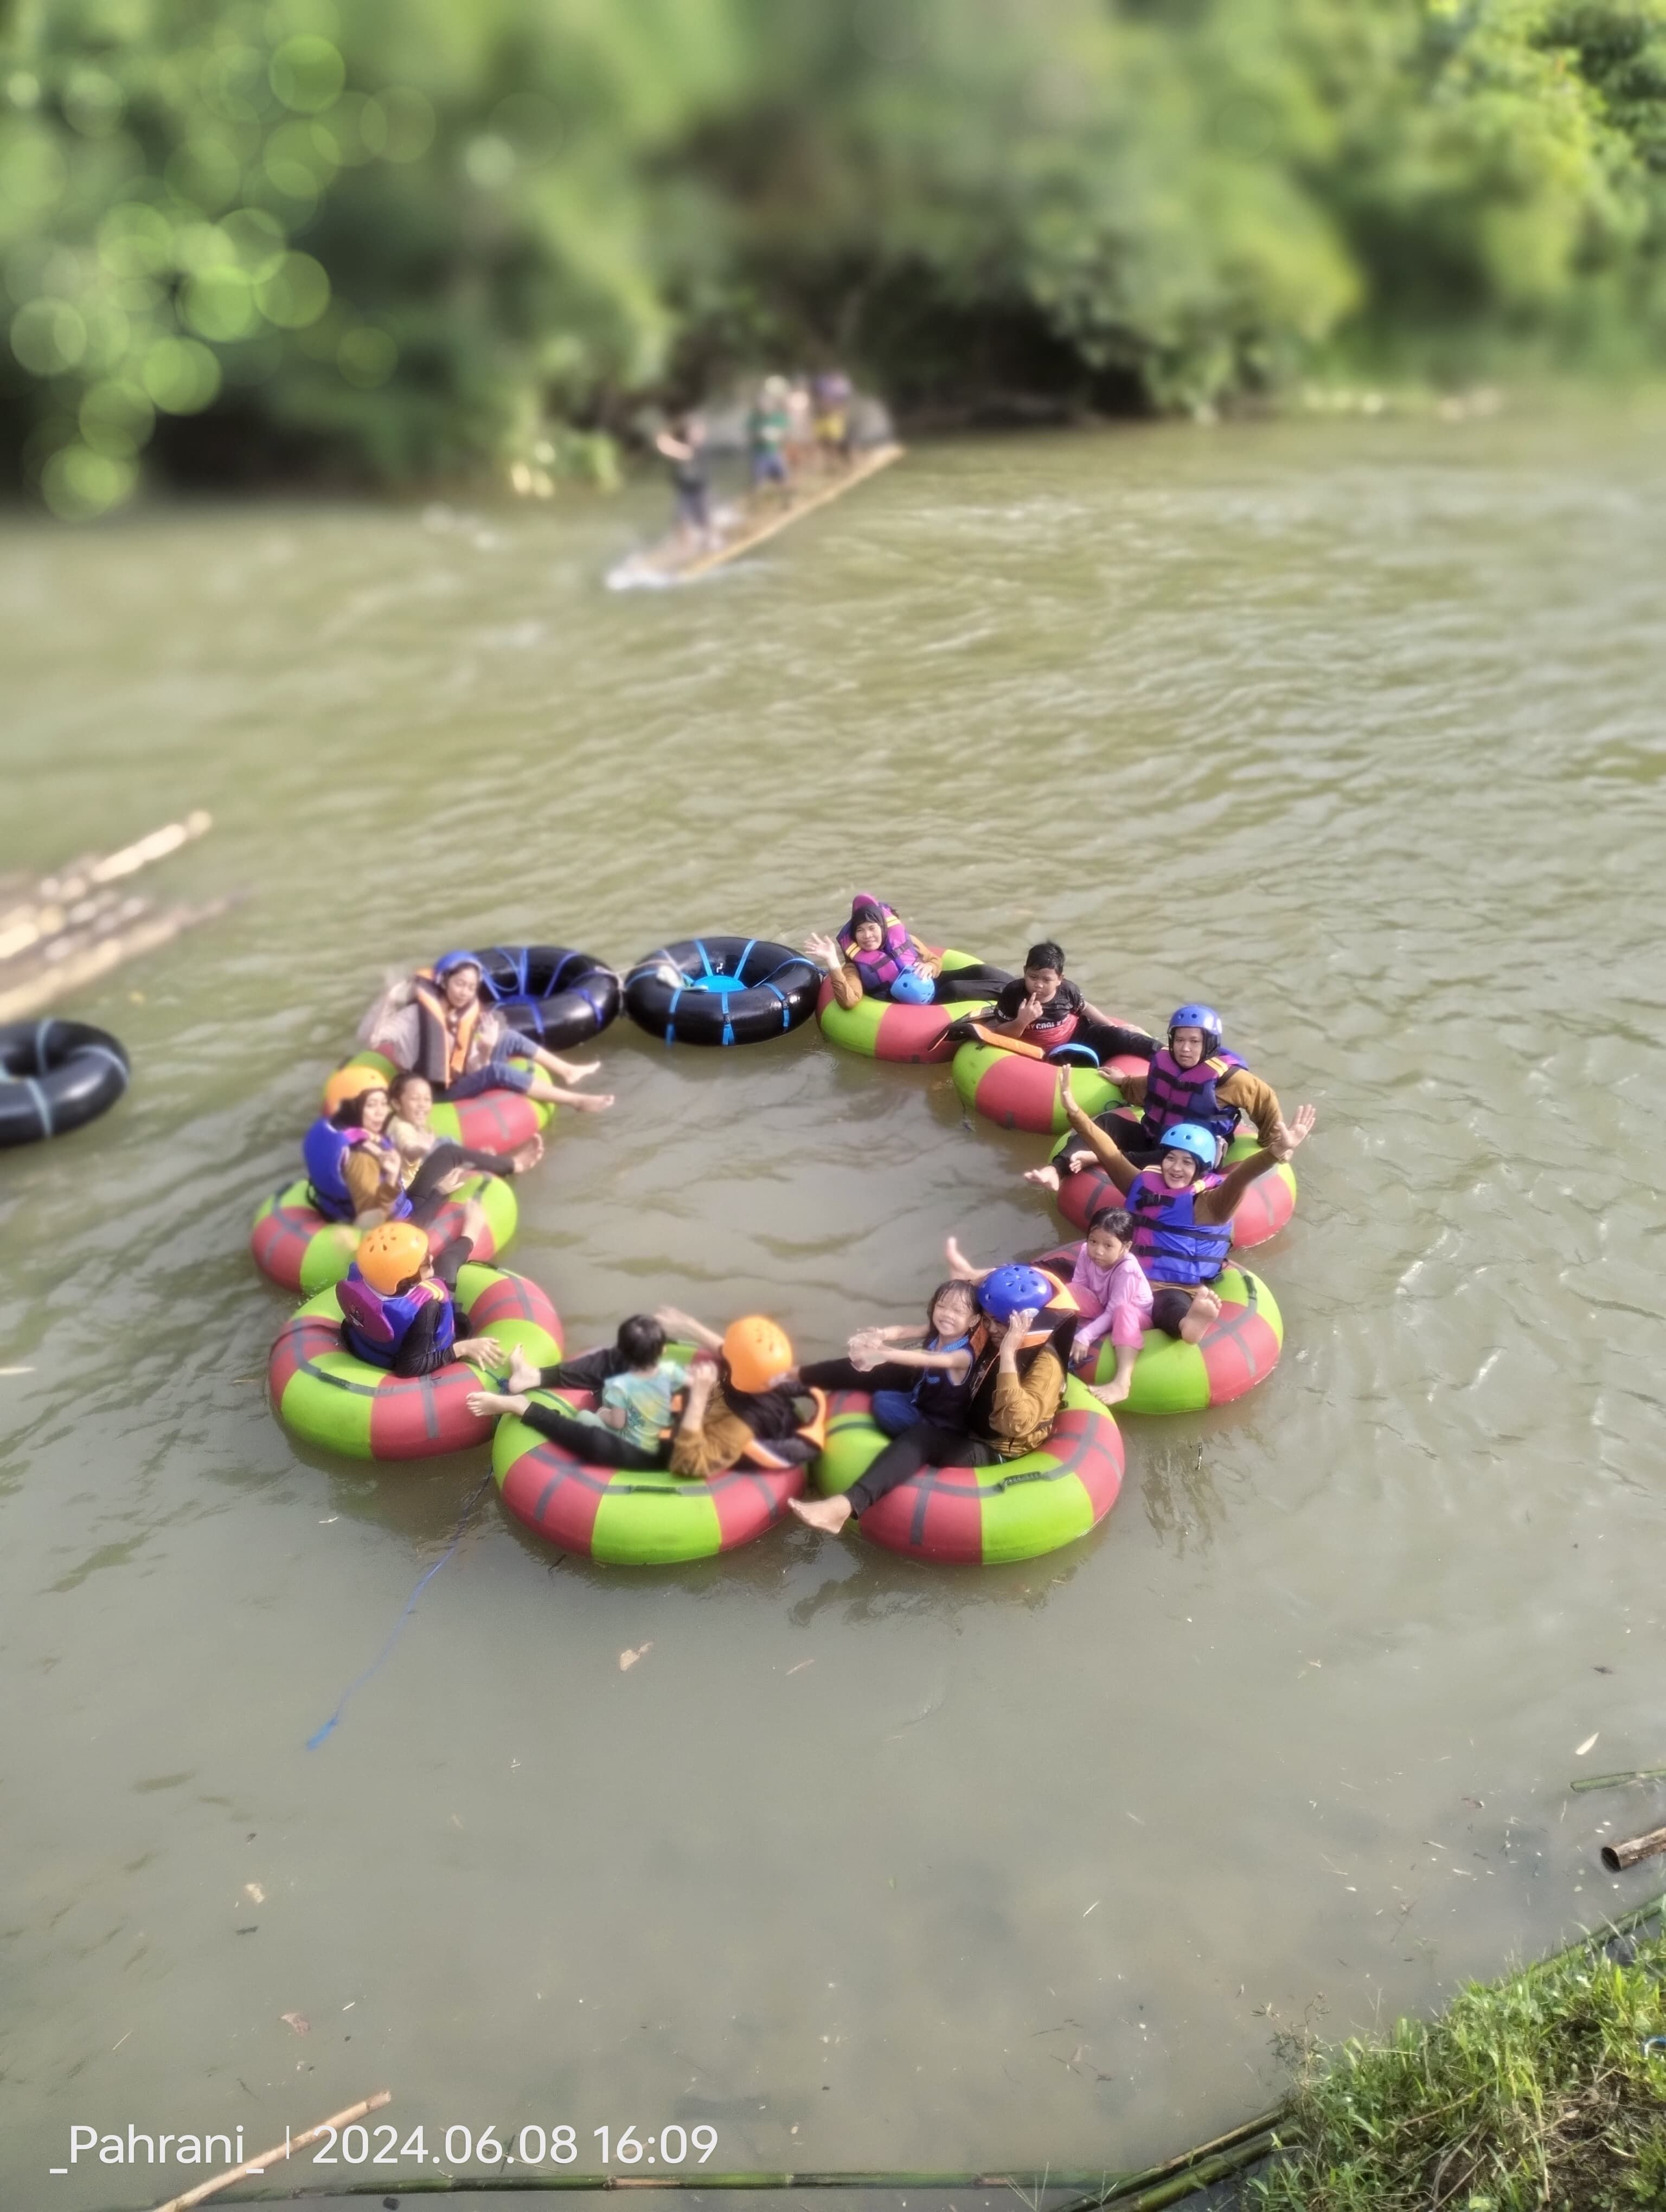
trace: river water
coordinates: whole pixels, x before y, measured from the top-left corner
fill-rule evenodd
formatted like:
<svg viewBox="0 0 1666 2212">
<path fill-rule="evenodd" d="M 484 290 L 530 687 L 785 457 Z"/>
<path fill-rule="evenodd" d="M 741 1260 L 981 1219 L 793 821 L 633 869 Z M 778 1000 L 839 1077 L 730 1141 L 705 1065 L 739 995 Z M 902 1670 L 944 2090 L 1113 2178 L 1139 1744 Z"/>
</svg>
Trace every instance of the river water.
<svg viewBox="0 0 1666 2212">
<path fill-rule="evenodd" d="M 250 507 L 157 514 L 79 536 L 14 523 L 0 538 L 8 866 L 46 866 L 204 805 L 217 825 L 155 888 L 240 899 L 224 925 L 127 969 L 69 1007 L 123 1034 L 137 1066 L 131 1099 L 90 1133 L 0 1159 L 0 1490 L 5 1854 L 0 2197 L 76 2208 L 152 2202 L 168 2177 L 65 2163 L 71 2124 L 273 2136 L 386 2085 L 404 2130 L 569 2124 L 590 2170 L 599 2128 L 714 2125 L 722 2168 L 1132 2165 L 1228 2126 L 1280 2094 L 1283 2034 L 1337 2035 L 1415 2008 L 1659 1885 L 1600 1873 L 1596 1843 L 1661 1817 L 1645 1793 L 1568 1797 L 1571 1775 L 1666 1759 L 1655 1692 L 1662 1659 L 1658 1130 L 1666 420 L 1613 410 L 1049 437 L 933 447 L 702 588 L 609 596 L 599 578 L 659 518 L 657 489 L 571 510 Z M 1146 1018 L 1203 995 L 1253 1066 L 1320 1111 L 1293 1225 L 1260 1256 L 1288 1327 L 1281 1370 L 1239 1406 L 1198 1419 L 1129 1423 L 1127 1486 L 1094 1538 L 1023 1568 L 943 1572 L 795 1528 L 705 1566 L 634 1577 L 550 1554 L 485 1498 L 393 1649 L 317 1751 L 304 1745 L 374 1657 L 478 1486 L 485 1456 L 372 1469 L 297 1449 L 265 1407 L 264 1363 L 287 1304 L 248 1261 L 251 1210 L 289 1171 L 319 1083 L 387 968 L 459 942 L 560 940 L 625 962 L 669 936 L 733 928 L 794 940 L 836 918 L 854 884 L 888 893 L 921 929 L 1009 963 L 1045 932 L 1101 1003 Z M 714 1317 L 764 1304 L 811 1353 L 919 1305 L 952 1230 L 985 1258 L 1048 1240 L 1052 1216 L 1018 1177 L 1041 1143 L 965 1122 L 945 1070 L 875 1066 L 803 1034 L 743 1054 L 668 1053 L 621 1022 L 602 1042 L 614 1114 L 560 1122 L 510 1257 L 553 1293 L 576 1345 L 666 1296 Z"/>
</svg>

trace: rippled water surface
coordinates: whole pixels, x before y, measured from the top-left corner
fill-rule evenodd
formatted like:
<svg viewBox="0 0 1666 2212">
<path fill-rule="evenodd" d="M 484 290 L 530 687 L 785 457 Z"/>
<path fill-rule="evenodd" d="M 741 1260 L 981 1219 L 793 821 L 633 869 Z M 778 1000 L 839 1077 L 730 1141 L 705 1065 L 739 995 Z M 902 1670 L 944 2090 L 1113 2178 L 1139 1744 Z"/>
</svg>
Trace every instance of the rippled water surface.
<svg viewBox="0 0 1666 2212">
<path fill-rule="evenodd" d="M 1650 1891 L 1600 1873 L 1600 1823 L 1648 1826 L 1654 1798 L 1566 1796 L 1580 1769 L 1663 1761 L 1658 1139 L 1666 424 L 1620 412 L 1447 423 L 1135 433 L 932 447 L 705 588 L 610 597 L 600 575 L 658 518 L 657 492 L 572 511 L 240 510 L 155 516 L 100 533 L 0 535 L 6 865 L 42 867 L 201 805 L 217 823 L 156 889 L 241 895 L 225 925 L 128 969 L 72 1006 L 131 1045 L 131 1100 L 88 1134 L 1 1158 L 0 1457 L 5 1855 L 0 2196 L 70 2208 L 146 2200 L 143 2178 L 99 2171 L 48 2184 L 73 2124 L 282 2131 L 386 2084 L 404 2124 L 570 2123 L 591 2165 L 593 2127 L 713 2122 L 727 2167 L 1132 2164 L 1226 2126 L 1278 2094 L 1280 2031 L 1366 2027 Z M 1285 1364 L 1250 1400 L 1207 1418 L 1128 1424 L 1128 1482 L 1097 1536 L 1030 1566 L 952 1573 L 794 1528 L 708 1566 L 632 1577 L 548 1553 L 485 1498 L 389 1658 L 319 1750 L 303 1746 L 377 1650 L 482 1479 L 485 1456 L 370 1469 L 297 1449 L 266 1408 L 263 1365 L 286 1304 L 248 1261 L 249 1214 L 288 1172 L 318 1084 L 386 969 L 459 941 L 556 939 L 625 961 L 669 935 L 735 927 L 793 940 L 836 918 L 854 884 L 887 891 L 921 928 L 1007 963 L 1046 931 L 1101 1003 L 1147 1018 L 1202 994 L 1286 1100 L 1318 1103 L 1296 1222 L 1262 1257 L 1288 1324 Z M 952 1229 L 984 1256 L 1045 1241 L 1052 1217 L 1018 1177 L 1041 1143 L 964 1121 L 945 1070 L 875 1066 L 803 1034 L 745 1054 L 669 1054 L 622 1023 L 603 1042 L 616 1113 L 559 1127 L 512 1257 L 550 1289 L 579 1344 L 666 1295 L 714 1316 L 765 1302 L 811 1352 L 918 1306 Z"/>
</svg>

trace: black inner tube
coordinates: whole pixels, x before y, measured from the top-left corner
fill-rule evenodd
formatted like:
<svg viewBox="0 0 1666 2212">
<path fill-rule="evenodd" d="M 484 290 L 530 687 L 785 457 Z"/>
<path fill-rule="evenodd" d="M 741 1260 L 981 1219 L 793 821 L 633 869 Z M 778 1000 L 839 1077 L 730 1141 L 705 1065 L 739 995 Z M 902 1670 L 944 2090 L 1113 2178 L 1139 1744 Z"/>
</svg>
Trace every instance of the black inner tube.
<svg viewBox="0 0 1666 2212">
<path fill-rule="evenodd" d="M 17 1146 L 67 1133 L 103 1114 L 124 1094 L 129 1082 L 130 1061 L 125 1048 L 111 1034 L 88 1024 L 48 1018 L 0 1026 L 0 1146 Z"/>
<path fill-rule="evenodd" d="M 557 945 L 493 946 L 472 955 L 481 964 L 483 996 L 502 1011 L 512 1027 L 559 1051 L 599 1034 L 617 1017 L 623 998 L 617 975 L 592 955 Z"/>
<path fill-rule="evenodd" d="M 818 965 L 783 944 L 739 936 L 709 936 L 667 945 L 636 963 L 624 980 L 625 1008 L 640 1026 L 666 1042 L 720 1046 L 761 1042 L 799 1027 L 812 1015 L 823 975 Z"/>
</svg>

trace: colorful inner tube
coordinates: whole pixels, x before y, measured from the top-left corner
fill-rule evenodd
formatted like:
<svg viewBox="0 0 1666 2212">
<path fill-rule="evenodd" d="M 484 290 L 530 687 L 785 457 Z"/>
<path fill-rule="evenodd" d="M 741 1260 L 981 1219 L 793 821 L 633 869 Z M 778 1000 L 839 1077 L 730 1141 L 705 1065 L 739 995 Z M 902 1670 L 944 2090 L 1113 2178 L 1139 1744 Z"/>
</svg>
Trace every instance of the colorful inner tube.
<svg viewBox="0 0 1666 2212">
<path fill-rule="evenodd" d="M 617 1017 L 622 1003 L 622 987 L 617 975 L 592 955 L 557 946 L 489 947 L 473 955 L 481 963 L 483 995 L 504 1011 L 512 1028 L 561 1053 L 599 1034 Z"/>
<path fill-rule="evenodd" d="M 1233 1249 L 1248 1249 L 1268 1241 L 1286 1227 L 1294 1211 L 1298 1186 L 1292 1167 L 1286 1163 L 1257 1179 L 1235 1212 L 1231 1222 Z M 1063 1179 L 1057 1200 L 1060 1211 L 1074 1226 L 1085 1230 L 1093 1212 L 1104 1204 L 1122 1205 L 1122 1195 L 1097 1163 Z M 1241 1135 L 1230 1145 L 1225 1159 L 1230 1164 L 1248 1157 L 1259 1147 L 1256 1137 Z M 1079 1146 L 1080 1140 L 1069 1132 L 1049 1156 L 1055 1163 L 1067 1150 Z M 1140 1117 L 1134 1109 L 1127 1109 L 1126 1118 L 1136 1127 Z"/>
<path fill-rule="evenodd" d="M 1246 1269 L 1227 1266 L 1213 1285 L 1223 1303 L 1220 1315 L 1196 1345 L 1148 1329 L 1135 1362 L 1130 1395 L 1116 1410 L 1140 1414 L 1170 1414 L 1195 1412 L 1231 1402 L 1266 1379 L 1278 1364 L 1283 1342 L 1283 1322 L 1278 1305 L 1264 1280 Z M 1089 1381 L 1109 1382 L 1116 1372 L 1115 1348 L 1104 1340 Z M 1038 1263 L 1070 1271 L 1079 1246 L 1047 1255 Z"/>
<path fill-rule="evenodd" d="M 301 1178 L 264 1201 L 255 1215 L 250 1241 L 252 1255 L 261 1271 L 281 1287 L 310 1297 L 344 1277 L 356 1252 L 361 1233 L 351 1224 L 328 1220 L 309 1201 L 307 1182 Z M 428 1228 L 430 1251 L 436 1251 L 462 1229 L 464 1201 L 470 1197 L 480 1200 L 487 1227 L 475 1246 L 476 1259 L 489 1262 L 504 1249 L 518 1226 L 518 1204 L 510 1183 L 499 1176 L 470 1176 L 441 1208 Z"/>
<path fill-rule="evenodd" d="M 724 1046 L 763 1042 L 801 1026 L 813 1013 L 823 972 L 816 964 L 783 945 L 735 936 L 714 936 L 675 943 L 650 953 L 634 965 L 623 981 L 626 1012 L 642 1029 L 667 1042 Z"/>
<path fill-rule="evenodd" d="M 1107 1515 L 1117 1498 L 1124 1468 L 1124 1446 L 1116 1420 L 1073 1376 L 1067 1384 L 1065 1403 L 1043 1449 L 1015 1460 L 976 1468 L 923 1468 L 869 1509 L 857 1523 L 862 1534 L 890 1550 L 941 1565 L 990 1565 L 1026 1559 L 1055 1551 L 1089 1533 Z M 825 1494 L 847 1490 L 873 1462 L 887 1439 L 870 1419 L 867 1394 L 840 1391 L 831 1394 L 827 1448 L 813 1466 L 818 1486 Z"/>
<path fill-rule="evenodd" d="M 1058 1063 L 970 1042 L 961 1046 L 953 1056 L 953 1082 L 964 1103 L 1004 1127 L 1056 1135 L 1069 1129 L 1061 1096 L 1061 1068 Z M 1071 1064 L 1072 1094 L 1088 1114 L 1096 1114 L 1122 1100 L 1115 1079 L 1116 1073 L 1144 1072 L 1146 1064 L 1135 1057 L 1116 1056 L 1102 1069 L 1078 1063 Z"/>
<path fill-rule="evenodd" d="M 0 1146 L 19 1146 L 69 1133 L 102 1115 L 120 1098 L 129 1085 L 130 1064 L 125 1048 L 110 1033 L 87 1024 L 49 1018 L 0 1025 Z"/>
<path fill-rule="evenodd" d="M 271 1406 L 285 1426 L 307 1443 L 353 1458 L 392 1461 L 438 1455 L 489 1442 L 494 1424 L 468 1413 L 465 1397 L 482 1387 L 482 1373 L 471 1365 L 453 1362 L 428 1376 L 402 1379 L 353 1355 L 343 1346 L 337 1291 L 331 1285 L 307 1302 L 281 1328 L 269 1359 L 268 1384 Z M 471 1334 L 494 1335 L 507 1350 L 518 1346 L 538 1364 L 552 1364 L 561 1358 L 560 1322 L 549 1297 L 530 1279 L 471 1262 L 459 1275 L 459 1304 Z"/>
<path fill-rule="evenodd" d="M 550 1122 L 556 1110 L 553 1106 L 509 1089 L 493 1089 L 472 1097 L 450 1103 L 436 1102 L 431 1109 L 429 1125 L 436 1136 L 454 1140 L 472 1150 L 511 1153 Z M 361 1048 L 341 1065 L 365 1067 L 368 1079 L 386 1082 L 395 1073 L 393 1063 L 382 1055 Z"/>
<path fill-rule="evenodd" d="M 707 1480 L 690 1480 L 660 1471 L 629 1471 L 585 1462 L 513 1416 L 500 1422 L 493 1449 L 493 1468 L 504 1506 L 535 1534 L 562 1550 L 614 1565 L 642 1566 L 677 1564 L 714 1556 L 760 1537 L 783 1518 L 787 1501 L 804 1489 L 805 1467 L 771 1470 L 741 1466 Z M 579 1391 L 536 1394 L 542 1402 L 580 1410 L 594 1405 L 593 1394 Z"/>
<path fill-rule="evenodd" d="M 866 995 L 854 1009 L 842 1008 L 834 995 L 831 980 L 824 977 L 818 997 L 817 1010 L 822 1031 L 831 1042 L 850 1051 L 879 1060 L 916 1064 L 947 1060 L 956 1049 L 946 1035 L 952 1020 L 985 1010 L 994 1000 L 915 1005 Z M 940 954 L 944 973 L 977 964 L 977 957 L 950 949 Z"/>
</svg>

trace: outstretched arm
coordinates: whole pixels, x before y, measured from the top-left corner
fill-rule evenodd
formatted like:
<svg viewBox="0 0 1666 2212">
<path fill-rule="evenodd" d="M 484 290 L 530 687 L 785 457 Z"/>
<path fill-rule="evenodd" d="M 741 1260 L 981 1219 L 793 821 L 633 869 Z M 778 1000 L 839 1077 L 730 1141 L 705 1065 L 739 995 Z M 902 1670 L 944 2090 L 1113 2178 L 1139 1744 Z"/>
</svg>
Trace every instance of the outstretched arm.
<svg viewBox="0 0 1666 2212">
<path fill-rule="evenodd" d="M 654 1310 L 653 1317 L 660 1326 L 675 1337 L 690 1339 L 712 1351 L 721 1351 L 723 1338 L 692 1316 L 669 1304 Z"/>
<path fill-rule="evenodd" d="M 1227 1170 L 1219 1183 L 1197 1198 L 1194 1217 L 1204 1225 L 1219 1225 L 1229 1221 L 1254 1182 L 1276 1166 L 1286 1162 L 1315 1127 L 1316 1110 L 1311 1104 L 1304 1104 L 1289 1124 L 1280 1123 L 1274 1139 Z"/>
<path fill-rule="evenodd" d="M 946 1240 L 945 1253 L 952 1278 L 973 1284 L 980 1283 L 995 1270 L 994 1267 L 976 1268 L 963 1252 L 952 1233 Z"/>
<path fill-rule="evenodd" d="M 1067 1064 L 1061 1068 L 1061 1096 L 1072 1127 L 1092 1152 L 1118 1190 L 1126 1195 L 1133 1186 L 1138 1171 L 1122 1153 L 1112 1137 L 1089 1116 L 1073 1097 Z"/>
</svg>

